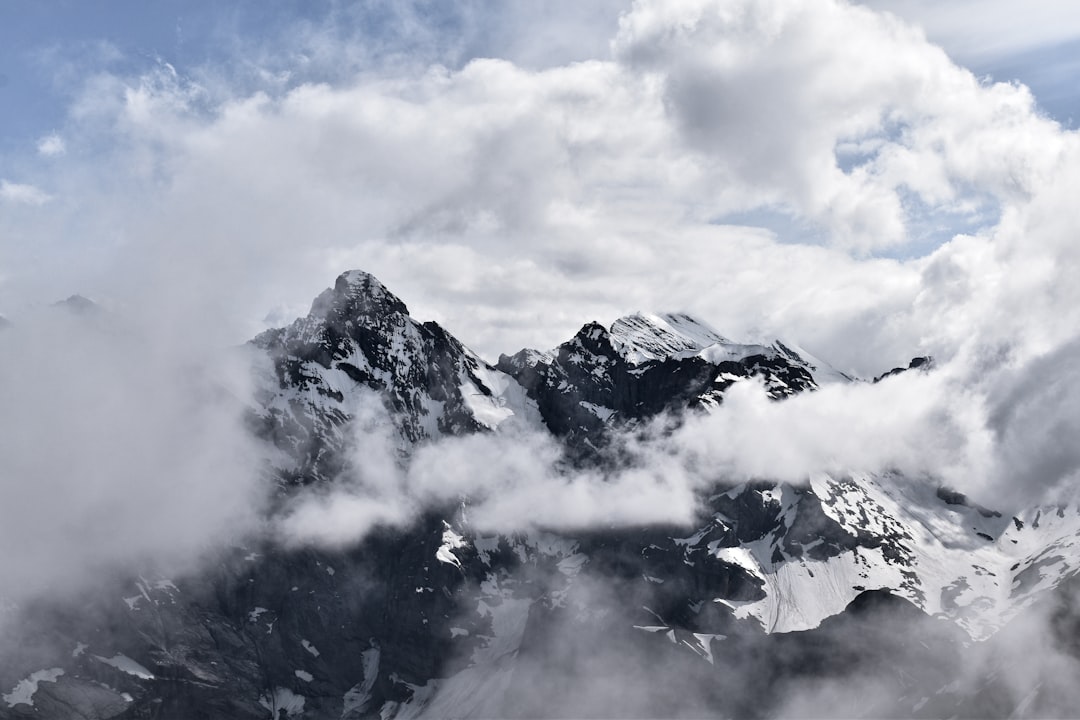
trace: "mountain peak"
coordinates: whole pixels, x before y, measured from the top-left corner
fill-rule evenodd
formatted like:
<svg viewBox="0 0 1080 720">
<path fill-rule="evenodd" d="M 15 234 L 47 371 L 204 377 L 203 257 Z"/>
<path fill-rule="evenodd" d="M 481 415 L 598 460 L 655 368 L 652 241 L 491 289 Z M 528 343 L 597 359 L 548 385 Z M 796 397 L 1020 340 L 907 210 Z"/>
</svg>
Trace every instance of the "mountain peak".
<svg viewBox="0 0 1080 720">
<path fill-rule="evenodd" d="M 408 310 L 404 302 L 388 290 L 375 276 L 360 270 L 350 270 L 338 276 L 333 287 L 320 294 L 312 305 L 311 315 L 328 319 L 335 316 L 348 318 L 377 314 L 382 315 L 391 313 L 408 315 Z"/>
<path fill-rule="evenodd" d="M 54 303 L 54 306 L 68 310 L 75 313 L 83 314 L 98 311 L 98 305 L 91 300 L 79 294 L 75 294 L 63 300 Z"/>
<path fill-rule="evenodd" d="M 705 323 L 684 313 L 671 313 L 655 314 L 638 312 L 618 319 L 610 327 L 611 343 L 631 365 L 666 359 L 683 352 L 698 352 L 709 346 L 719 343 L 727 344 L 731 342 Z"/>
</svg>

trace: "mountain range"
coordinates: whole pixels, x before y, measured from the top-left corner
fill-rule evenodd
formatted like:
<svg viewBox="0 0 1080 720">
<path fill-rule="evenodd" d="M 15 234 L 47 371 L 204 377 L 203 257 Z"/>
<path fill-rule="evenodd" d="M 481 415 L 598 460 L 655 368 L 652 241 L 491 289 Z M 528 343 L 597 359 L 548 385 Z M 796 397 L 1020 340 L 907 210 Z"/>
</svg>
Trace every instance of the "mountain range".
<svg viewBox="0 0 1080 720">
<path fill-rule="evenodd" d="M 1043 716 L 1075 713 L 1067 683 L 1021 678 L 1010 666 L 1033 617 L 1049 618 L 1055 653 L 1075 659 L 1078 616 L 1069 598 L 1080 552 L 1080 506 L 1072 497 L 1007 515 L 927 478 L 896 472 L 809 473 L 804 482 L 731 478 L 705 467 L 693 522 L 612 522 L 563 527 L 534 524 L 495 531 L 474 520 L 475 497 L 453 492 L 419 504 L 406 521 L 377 524 L 353 542 L 296 544 L 261 535 L 216 548 L 202 570 L 179 578 L 130 567 L 80 602 L 43 600 L 23 609 L 0 658 L 0 718 L 321 718 L 508 717 Z M 258 335 L 241 349 L 252 369 L 255 390 L 243 411 L 246 426 L 259 443 L 271 516 L 287 515 L 300 498 L 327 494 L 359 477 L 377 485 L 379 463 L 357 445 L 357 437 L 376 437 L 397 465 L 438 444 L 472 437 L 543 438 L 559 451 L 556 467 L 603 478 L 628 464 L 627 438 L 667 432 L 722 407 L 732 387 L 756 382 L 776 404 L 835 384 L 888 383 L 906 373 L 936 372 L 932 359 L 921 357 L 869 380 L 858 379 L 782 339 L 737 343 L 690 315 L 635 313 L 606 326 L 591 322 L 551 351 L 525 349 L 489 364 L 436 323 L 413 320 L 405 304 L 370 274 L 350 270 L 316 298 L 307 317 Z"/>
</svg>

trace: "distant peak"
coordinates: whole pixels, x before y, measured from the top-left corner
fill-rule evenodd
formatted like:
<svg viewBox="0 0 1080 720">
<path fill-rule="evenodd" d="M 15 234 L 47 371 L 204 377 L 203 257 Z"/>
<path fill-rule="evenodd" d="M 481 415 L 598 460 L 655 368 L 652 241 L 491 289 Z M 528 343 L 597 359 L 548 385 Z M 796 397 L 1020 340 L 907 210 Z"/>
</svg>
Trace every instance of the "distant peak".
<svg viewBox="0 0 1080 720">
<path fill-rule="evenodd" d="M 896 367 L 874 378 L 873 382 L 877 383 L 887 378 L 901 374 L 911 370 L 919 370 L 923 372 L 928 372 L 934 368 L 934 360 L 932 356 L 913 357 L 907 367 Z"/>
<path fill-rule="evenodd" d="M 639 312 L 616 319 L 610 330 L 612 344 L 627 361 L 635 365 L 650 361 L 663 360 L 684 352 L 696 352 L 715 344 L 726 344 L 731 343 L 707 324 L 684 313 L 671 313 L 655 314 Z"/>
<path fill-rule="evenodd" d="M 68 310 L 77 313 L 88 313 L 98 310 L 98 305 L 91 300 L 79 294 L 74 294 L 63 300 L 54 303 L 54 306 Z"/>
<path fill-rule="evenodd" d="M 311 315 L 327 318 L 334 316 L 353 317 L 374 314 L 385 314 L 396 313 L 407 315 L 408 310 L 404 302 L 388 290 L 375 276 L 360 270 L 350 270 L 338 276 L 333 287 L 320 294 L 313 303 Z"/>
</svg>

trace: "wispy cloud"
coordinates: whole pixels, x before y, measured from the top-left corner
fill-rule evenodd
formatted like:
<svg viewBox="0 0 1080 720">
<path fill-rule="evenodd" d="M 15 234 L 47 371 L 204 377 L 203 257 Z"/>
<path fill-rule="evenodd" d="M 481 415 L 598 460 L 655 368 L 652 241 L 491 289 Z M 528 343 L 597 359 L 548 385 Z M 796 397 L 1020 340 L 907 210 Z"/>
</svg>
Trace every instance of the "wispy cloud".
<svg viewBox="0 0 1080 720">
<path fill-rule="evenodd" d="M 40 155 L 47 157 L 55 157 L 65 154 L 66 150 L 66 144 L 63 138 L 57 133 L 52 133 L 39 139 L 37 146 L 37 150 Z"/>
<path fill-rule="evenodd" d="M 15 205 L 41 206 L 51 200 L 51 196 L 34 185 L 17 183 L 6 180 L 0 180 L 0 203 L 5 203 Z"/>
</svg>

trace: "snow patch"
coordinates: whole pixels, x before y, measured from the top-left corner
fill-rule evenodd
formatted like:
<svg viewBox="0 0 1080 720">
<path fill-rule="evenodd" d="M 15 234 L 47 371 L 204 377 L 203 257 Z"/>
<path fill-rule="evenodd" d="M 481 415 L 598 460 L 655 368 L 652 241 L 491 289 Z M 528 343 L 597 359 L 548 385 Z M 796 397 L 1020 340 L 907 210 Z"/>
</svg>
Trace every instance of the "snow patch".
<svg viewBox="0 0 1080 720">
<path fill-rule="evenodd" d="M 259 699 L 259 704 L 268 710 L 275 719 L 279 717 L 279 712 L 284 711 L 287 717 L 299 717 L 304 713 L 305 697 L 295 693 L 290 689 L 282 687 L 275 687 L 272 692 L 264 693 Z"/>
<path fill-rule="evenodd" d="M 97 655 L 92 656 L 97 660 L 111 666 L 123 672 L 134 676 L 141 679 L 148 680 L 156 678 L 149 670 L 136 661 L 122 654 L 119 653 L 110 658 Z"/>
<path fill-rule="evenodd" d="M 355 685 L 346 692 L 343 698 L 343 718 L 352 713 L 362 713 L 370 699 L 370 694 L 377 677 L 380 659 L 380 650 L 376 648 L 369 648 L 361 653 L 361 663 L 363 675 L 363 681 Z"/>
<path fill-rule="evenodd" d="M 17 683 L 10 693 L 4 694 L 2 698 L 10 708 L 20 704 L 25 704 L 33 706 L 33 696 L 37 692 L 39 683 L 44 682 L 54 682 L 65 673 L 62 668 L 41 669 Z"/>
<path fill-rule="evenodd" d="M 730 342 L 706 324 L 685 314 L 664 314 L 637 313 L 617 319 L 610 328 L 611 344 L 630 365 L 640 365 L 647 362 L 664 360 L 682 353 L 696 352 L 715 344 L 726 344 Z"/>
<path fill-rule="evenodd" d="M 464 537 L 456 533 L 452 528 L 449 523 L 443 520 L 444 530 L 442 537 L 442 544 L 436 552 L 436 558 L 441 562 L 461 568 L 460 560 L 453 554 L 453 550 L 466 547 L 468 544 Z"/>
</svg>

